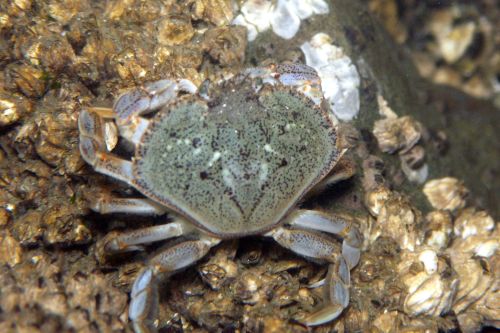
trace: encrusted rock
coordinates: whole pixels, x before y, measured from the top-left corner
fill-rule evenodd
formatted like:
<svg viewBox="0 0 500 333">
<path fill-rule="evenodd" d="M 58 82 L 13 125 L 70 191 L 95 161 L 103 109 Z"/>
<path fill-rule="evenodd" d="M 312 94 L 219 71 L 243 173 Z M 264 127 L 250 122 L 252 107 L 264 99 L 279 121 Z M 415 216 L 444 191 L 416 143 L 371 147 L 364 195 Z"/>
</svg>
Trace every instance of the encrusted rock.
<svg viewBox="0 0 500 333">
<path fill-rule="evenodd" d="M 66 245 L 83 244 L 89 242 L 92 237 L 90 230 L 85 225 L 79 216 L 75 214 L 75 207 L 71 205 L 66 205 L 63 204 L 59 205 L 55 205 L 44 212 L 42 219 L 46 228 L 45 236 L 44 236 L 46 243 L 53 245 Z"/>
<path fill-rule="evenodd" d="M 207 31 L 204 36 L 203 49 L 208 52 L 211 58 L 219 62 L 221 66 L 232 66 L 240 64 L 244 61 L 247 42 L 246 37 L 246 32 L 244 28 L 240 26 L 231 26 L 227 27 L 223 27 L 212 29 Z"/>
<path fill-rule="evenodd" d="M 198 20 L 203 19 L 208 21 L 217 26 L 221 26 L 229 24 L 233 18 L 234 15 L 233 10 L 233 5 L 232 1 L 228 0 L 200 0 L 196 1 L 192 1 L 192 14 L 193 18 Z"/>
<path fill-rule="evenodd" d="M 208 284 L 212 290 L 220 290 L 223 286 L 233 282 L 240 272 L 237 265 L 234 260 L 234 256 L 237 248 L 230 245 L 218 250 L 214 256 L 212 257 L 205 263 L 198 268 L 198 271 L 204 282 Z"/>
<path fill-rule="evenodd" d="M 188 17 L 180 16 L 171 16 L 165 18 L 159 23 L 158 28 L 158 33 L 157 38 L 159 43 L 168 46 L 181 44 L 191 39 L 195 32 L 190 20 Z"/>
</svg>

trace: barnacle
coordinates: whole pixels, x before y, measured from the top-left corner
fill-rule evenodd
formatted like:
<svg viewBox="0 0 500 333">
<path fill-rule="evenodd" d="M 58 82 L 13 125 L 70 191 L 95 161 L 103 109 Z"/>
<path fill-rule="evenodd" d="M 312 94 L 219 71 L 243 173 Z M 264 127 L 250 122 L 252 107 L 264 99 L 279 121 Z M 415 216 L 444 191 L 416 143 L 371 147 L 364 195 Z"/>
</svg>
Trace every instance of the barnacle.
<svg viewBox="0 0 500 333">
<path fill-rule="evenodd" d="M 380 150 L 384 152 L 393 153 L 397 151 L 406 152 L 410 150 L 420 139 L 422 134 L 422 125 L 412 117 L 408 116 L 404 116 L 399 118 L 386 118 L 375 121 L 373 133 L 377 139 Z"/>
<path fill-rule="evenodd" d="M 427 222 L 425 229 L 425 244 L 431 247 L 435 247 L 438 249 L 443 249 L 447 247 L 451 238 L 453 229 L 453 222 L 451 216 L 449 212 L 444 210 L 436 210 L 438 211 L 433 211 L 427 214 L 425 218 Z"/>
<path fill-rule="evenodd" d="M 373 197 L 369 203 L 370 211 L 376 214 L 378 211 L 376 223 L 371 232 L 370 240 L 373 241 L 382 235 L 391 238 L 399 245 L 401 249 L 406 249 L 413 251 L 416 245 L 420 243 L 420 236 L 418 232 L 418 227 L 421 222 L 421 213 L 412 206 L 406 197 L 398 193 L 393 192 L 389 193 L 381 187 L 378 192 L 373 192 Z"/>
<path fill-rule="evenodd" d="M 423 314 L 433 316 L 439 316 L 450 311 L 455 294 L 459 285 L 459 281 L 456 276 L 450 273 L 450 269 L 446 261 L 439 257 L 436 252 L 430 249 L 420 249 L 419 251 L 413 252 L 404 251 L 402 259 L 398 267 L 401 276 L 401 280 L 407 288 L 407 295 L 405 298 L 403 308 L 405 312 L 411 316 L 417 316 Z"/>
<path fill-rule="evenodd" d="M 324 33 L 319 33 L 313 36 L 311 40 L 301 45 L 301 49 L 305 56 L 306 64 L 316 69 L 321 80 L 324 97 L 328 101 L 335 116 L 341 120 L 349 121 L 357 117 L 359 112 L 360 104 L 359 92 L 360 78 L 357 70 L 352 61 L 344 52 L 340 47 L 333 45 L 331 37 Z"/>
<path fill-rule="evenodd" d="M 453 211 L 464 207 L 468 191 L 465 187 L 462 182 L 455 178 L 449 177 L 431 180 L 424 185 L 423 191 L 432 206 L 437 209 L 443 209 Z"/>
<path fill-rule="evenodd" d="M 327 14 L 329 10 L 327 3 L 322 0 L 308 0 L 304 1 L 292 0 L 279 0 L 275 3 L 268 0 L 247 0 L 241 7 L 241 13 L 233 20 L 233 24 L 245 26 L 248 31 L 248 40 L 251 41 L 255 40 L 258 34 L 272 27 L 273 31 L 279 36 L 285 39 L 290 39 L 295 36 L 299 29 L 301 20 L 305 19 L 315 14 Z"/>
</svg>

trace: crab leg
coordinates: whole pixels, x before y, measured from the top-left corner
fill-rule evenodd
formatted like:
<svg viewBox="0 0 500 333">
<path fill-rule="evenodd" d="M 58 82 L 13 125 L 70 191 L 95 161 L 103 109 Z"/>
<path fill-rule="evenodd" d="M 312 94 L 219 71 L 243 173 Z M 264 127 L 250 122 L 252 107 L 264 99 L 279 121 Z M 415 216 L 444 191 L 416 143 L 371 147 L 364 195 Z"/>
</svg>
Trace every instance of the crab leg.
<svg viewBox="0 0 500 333">
<path fill-rule="evenodd" d="M 161 215 L 167 212 L 167 209 L 161 205 L 149 199 L 143 198 L 116 198 L 110 195 L 104 194 L 90 199 L 90 209 L 101 214 L 120 213 L 128 213 L 144 215 Z"/>
<path fill-rule="evenodd" d="M 272 237 L 282 246 L 289 249 L 298 254 L 310 258 L 324 260 L 330 263 L 329 272 L 326 279 L 328 283 L 328 303 L 321 309 L 306 317 L 303 322 L 309 326 L 314 326 L 323 324 L 337 318 L 341 313 L 349 304 L 349 295 L 350 275 L 349 268 L 343 256 L 338 254 L 338 247 L 335 241 L 316 233 L 304 230 L 295 229 L 277 228 L 266 235 Z"/>
<path fill-rule="evenodd" d="M 295 63 L 291 63 L 289 64 L 274 64 L 264 67 L 251 68 L 244 72 L 252 78 L 261 78 L 265 84 L 266 83 L 276 84 L 278 82 L 287 86 L 296 86 L 298 90 L 306 95 L 318 105 L 323 101 L 323 96 L 321 86 L 321 81 L 317 73 L 313 68 L 303 64 Z"/>
<path fill-rule="evenodd" d="M 159 301 L 158 286 L 158 282 L 162 275 L 168 275 L 187 267 L 193 264 L 207 254 L 210 248 L 218 244 L 221 240 L 205 237 L 199 240 L 187 241 L 166 249 L 158 254 L 150 260 L 148 266 L 141 270 L 132 287 L 131 292 L 131 300 L 129 310 L 129 317 L 133 324 L 135 332 L 140 333 L 149 333 L 157 331 L 158 321 L 158 307 Z"/>
<path fill-rule="evenodd" d="M 337 235 L 343 238 L 342 249 L 342 255 L 345 259 L 350 269 L 356 266 L 359 261 L 362 241 L 362 237 L 358 230 L 355 228 L 348 222 L 341 218 L 333 216 L 333 217 L 322 212 L 314 210 L 296 210 L 289 215 L 286 222 L 292 226 L 305 229 L 321 231 Z"/>
<path fill-rule="evenodd" d="M 125 232 L 109 232 L 103 239 L 99 241 L 97 248 L 98 257 L 103 257 L 123 252 L 142 250 L 142 246 L 139 245 L 181 236 L 190 233 L 193 229 L 189 224 L 180 219 L 179 220 L 166 224 L 153 226 Z"/>
</svg>

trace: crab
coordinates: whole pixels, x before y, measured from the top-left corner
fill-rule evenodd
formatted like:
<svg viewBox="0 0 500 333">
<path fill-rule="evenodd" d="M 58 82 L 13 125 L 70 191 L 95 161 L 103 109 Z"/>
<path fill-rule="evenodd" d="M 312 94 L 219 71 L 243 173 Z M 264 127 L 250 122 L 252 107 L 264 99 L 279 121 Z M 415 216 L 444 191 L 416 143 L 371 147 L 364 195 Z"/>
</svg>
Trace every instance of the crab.
<svg viewBox="0 0 500 333">
<path fill-rule="evenodd" d="M 360 260 L 361 235 L 351 223 L 318 210 L 300 209 L 300 203 L 307 195 L 352 175 L 352 169 L 339 167 L 343 153 L 338 144 L 336 127 L 321 93 L 321 82 L 315 70 L 303 64 L 281 64 L 247 69 L 238 75 L 215 84 L 208 83 L 201 90 L 188 80 L 161 80 L 123 93 L 116 99 L 113 108 L 90 107 L 81 111 L 79 116 L 80 150 L 82 157 L 96 171 L 127 183 L 145 196 L 141 198 L 118 198 L 107 195 L 96 195 L 90 207 L 100 213 L 122 213 L 155 215 L 168 214 L 174 217 L 172 222 L 124 232 L 111 232 L 98 243 L 98 251 L 107 255 L 140 250 L 143 244 L 178 238 L 183 240 L 155 254 L 138 273 L 130 291 L 129 317 L 136 332 L 156 332 L 158 324 L 158 285 L 161 280 L 197 262 L 223 240 L 258 235 L 272 238 L 282 246 L 308 259 L 330 265 L 326 277 L 313 287 L 323 286 L 328 292 L 321 308 L 305 317 L 302 322 L 308 326 L 320 325 L 336 319 L 349 304 L 350 271 Z M 133 149 L 133 157 L 129 160 L 111 152 L 117 141 L 117 132 Z M 341 246 L 335 238 L 343 239 Z"/>
</svg>

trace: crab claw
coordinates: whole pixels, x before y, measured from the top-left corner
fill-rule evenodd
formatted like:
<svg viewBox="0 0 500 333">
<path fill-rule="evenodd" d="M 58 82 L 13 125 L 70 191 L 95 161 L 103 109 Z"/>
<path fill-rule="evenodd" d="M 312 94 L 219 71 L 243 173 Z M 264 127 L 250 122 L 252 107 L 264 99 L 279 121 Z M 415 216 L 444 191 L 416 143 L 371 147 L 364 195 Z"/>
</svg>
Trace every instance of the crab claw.
<svg viewBox="0 0 500 333">
<path fill-rule="evenodd" d="M 78 123 L 80 138 L 85 137 L 92 138 L 101 150 L 111 151 L 116 145 L 118 141 L 118 130 L 114 122 L 110 119 L 105 119 L 101 117 L 90 108 L 89 110 L 85 109 L 81 110 L 79 114 Z"/>
<path fill-rule="evenodd" d="M 315 69 L 306 65 L 297 63 L 290 63 L 288 64 L 274 64 L 264 67 L 260 67 L 248 69 L 245 73 L 253 78 L 260 78 L 265 83 L 275 84 L 279 82 L 281 84 L 294 87 L 312 100 L 315 104 L 319 105 L 323 99 L 323 96 L 321 86 L 321 81 Z"/>
<path fill-rule="evenodd" d="M 177 82 L 169 80 L 160 80 L 149 84 L 144 87 L 131 90 L 121 95 L 116 101 L 113 108 L 118 117 L 123 123 L 128 123 L 135 116 L 147 113 L 147 112 L 155 110 L 167 104 L 176 98 L 179 91 L 184 91 L 190 93 L 194 93 L 197 91 L 197 87 L 189 80 L 184 79 Z"/>
</svg>

